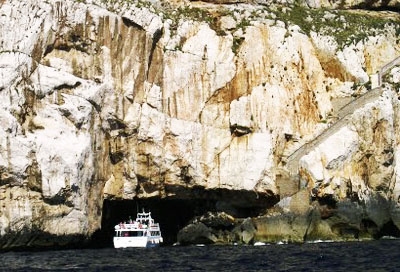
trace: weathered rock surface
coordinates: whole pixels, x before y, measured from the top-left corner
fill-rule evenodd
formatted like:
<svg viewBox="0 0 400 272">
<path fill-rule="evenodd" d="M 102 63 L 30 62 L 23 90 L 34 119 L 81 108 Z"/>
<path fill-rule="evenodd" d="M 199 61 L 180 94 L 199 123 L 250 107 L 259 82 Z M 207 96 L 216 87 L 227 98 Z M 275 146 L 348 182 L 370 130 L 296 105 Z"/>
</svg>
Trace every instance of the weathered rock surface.
<svg viewBox="0 0 400 272">
<path fill-rule="evenodd" d="M 224 244 L 228 243 L 232 243 L 236 240 L 234 236 L 235 232 L 231 232 L 237 223 L 235 219 L 231 216 L 223 212 L 221 213 L 208 213 L 202 216 L 196 218 L 188 225 L 178 232 L 177 237 L 177 241 L 180 245 L 195 244 L 216 244 L 220 243 Z"/>
<path fill-rule="evenodd" d="M 400 226 L 398 162 L 398 72 L 391 66 L 383 80 L 387 85 L 372 96 L 341 109 L 344 104 L 378 86 L 378 71 L 400 53 L 398 38 L 400 18 L 397 13 L 309 9 L 285 3 L 267 8 L 261 4 L 218 5 L 211 3 L 129 3 L 125 1 L 23 1 L 5 0 L 0 5 L 0 248 L 57 244 L 51 237 L 64 237 L 61 244 L 88 239 L 100 227 L 103 199 L 161 198 L 166 199 L 207 199 L 209 193 L 220 190 L 237 192 L 235 199 L 221 197 L 215 210 L 235 215 L 265 205 L 265 215 L 239 222 L 227 233 L 215 234 L 213 227 L 202 221 L 190 227 L 204 238 L 192 242 L 218 242 L 238 240 L 242 242 L 317 239 L 341 239 L 379 236 L 388 225 L 394 233 Z M 308 6 L 337 8 L 335 3 L 310 2 Z M 381 6 L 399 7 L 396 0 Z M 349 2 L 348 6 L 363 6 L 364 2 Z"/>
</svg>

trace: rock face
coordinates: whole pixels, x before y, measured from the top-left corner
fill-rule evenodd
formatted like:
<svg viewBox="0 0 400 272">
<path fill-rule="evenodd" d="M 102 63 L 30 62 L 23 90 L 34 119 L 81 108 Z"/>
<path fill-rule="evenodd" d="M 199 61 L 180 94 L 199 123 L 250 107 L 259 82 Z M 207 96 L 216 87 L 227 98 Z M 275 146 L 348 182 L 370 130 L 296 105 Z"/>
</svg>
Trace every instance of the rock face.
<svg viewBox="0 0 400 272">
<path fill-rule="evenodd" d="M 231 243 L 237 240 L 234 236 L 232 230 L 237 223 L 235 219 L 231 216 L 223 212 L 215 214 L 209 212 L 202 216 L 196 218 L 188 225 L 178 232 L 177 239 L 178 243 L 182 245 L 193 244 L 200 244 Z"/>
<path fill-rule="evenodd" d="M 206 199 L 220 190 L 237 193 L 235 198 L 219 197 L 215 210 L 237 216 L 244 214 L 239 211 L 264 208 L 264 216 L 237 222 L 222 237 L 209 232 L 201 242 L 302 241 L 306 239 L 355 239 L 396 233 L 400 227 L 398 165 L 398 74 L 395 62 L 384 66 L 400 54 L 398 39 L 400 18 L 396 13 L 308 9 L 302 6 L 274 4 L 267 8 L 262 4 L 217 5 L 210 3 L 166 3 L 162 2 L 130 4 L 126 1 L 6 1 L 0 3 L 0 247 L 61 245 L 85 240 L 101 227 L 103 199 Z M 216 226 L 200 222 L 192 230 L 203 234 Z M 326 7 L 326 2 L 309 2 L 311 7 Z M 399 7 L 397 1 L 383 6 Z M 349 3 L 349 6 L 363 6 L 363 3 Z"/>
</svg>

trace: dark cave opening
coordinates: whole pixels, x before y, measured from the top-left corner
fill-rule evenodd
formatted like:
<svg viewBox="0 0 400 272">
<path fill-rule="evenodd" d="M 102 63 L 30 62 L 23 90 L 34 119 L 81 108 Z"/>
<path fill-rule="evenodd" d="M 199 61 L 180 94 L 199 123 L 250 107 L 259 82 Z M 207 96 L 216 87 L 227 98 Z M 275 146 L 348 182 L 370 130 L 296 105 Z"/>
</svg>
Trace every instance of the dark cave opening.
<svg viewBox="0 0 400 272">
<path fill-rule="evenodd" d="M 398 227 L 396 226 L 392 220 L 390 220 L 382 226 L 378 233 L 375 236 L 375 238 L 378 239 L 386 236 L 389 237 L 394 237 L 399 238 L 400 236 L 400 231 Z"/>
<path fill-rule="evenodd" d="M 94 235 L 93 240 L 96 240 L 96 244 L 102 247 L 111 247 L 113 246 L 112 242 L 114 233 L 114 226 L 119 223 L 127 220 L 131 217 L 132 219 L 136 218 L 136 213 L 139 211 L 145 210 L 146 212 L 151 211 L 152 215 L 156 222 L 160 223 L 161 230 L 165 245 L 170 245 L 176 242 L 176 236 L 179 230 L 185 226 L 194 216 L 202 214 L 211 208 L 206 201 L 199 201 L 174 199 L 170 200 L 155 198 L 156 199 L 116 200 L 104 200 L 103 207 L 102 224 L 101 229 Z"/>
<path fill-rule="evenodd" d="M 153 217 L 160 225 L 164 241 L 164 245 L 173 245 L 177 240 L 177 233 L 191 221 L 194 217 L 202 215 L 208 212 L 224 211 L 238 218 L 244 218 L 257 216 L 263 212 L 277 201 L 276 197 L 266 196 L 255 196 L 253 192 L 234 192 L 226 190 L 209 192 L 208 197 L 202 196 L 197 198 L 185 198 L 181 199 L 175 198 L 154 198 L 127 200 L 114 200 L 104 199 L 103 206 L 101 228 L 92 236 L 91 243 L 93 247 L 113 247 L 114 226 L 122 222 L 127 220 L 136 218 L 136 213 L 143 210 L 147 211 L 151 211 Z"/>
</svg>

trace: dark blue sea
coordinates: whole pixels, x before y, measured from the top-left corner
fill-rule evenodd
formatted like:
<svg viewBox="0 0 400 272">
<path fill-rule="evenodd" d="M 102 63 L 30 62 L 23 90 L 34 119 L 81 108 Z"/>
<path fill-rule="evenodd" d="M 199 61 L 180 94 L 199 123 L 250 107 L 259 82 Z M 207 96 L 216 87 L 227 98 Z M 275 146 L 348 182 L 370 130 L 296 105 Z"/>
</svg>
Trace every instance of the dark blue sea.
<svg viewBox="0 0 400 272">
<path fill-rule="evenodd" d="M 379 241 L 335 243 L 295 244 L 255 246 L 169 246 L 147 249 L 118 249 L 110 248 L 39 251 L 12 252 L 12 251 L 0 253 L 0 271 L 141 271 L 145 272 L 150 271 L 348 271 L 400 271 L 400 240 L 377 240 Z"/>
</svg>

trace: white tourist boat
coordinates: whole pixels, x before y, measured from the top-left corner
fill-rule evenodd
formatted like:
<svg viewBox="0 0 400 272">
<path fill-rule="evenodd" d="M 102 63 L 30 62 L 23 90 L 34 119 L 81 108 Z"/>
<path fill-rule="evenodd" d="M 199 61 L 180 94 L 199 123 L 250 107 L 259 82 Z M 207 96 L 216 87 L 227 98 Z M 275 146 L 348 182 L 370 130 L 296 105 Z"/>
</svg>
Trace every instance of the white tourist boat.
<svg viewBox="0 0 400 272">
<path fill-rule="evenodd" d="M 117 248 L 142 247 L 155 247 L 160 245 L 163 241 L 160 228 L 159 223 L 155 223 L 153 218 L 151 216 L 151 212 L 144 212 L 140 213 L 137 213 L 137 217 L 136 220 L 130 220 L 127 222 L 119 224 L 115 226 L 115 235 L 113 239 L 114 247 Z"/>
</svg>

